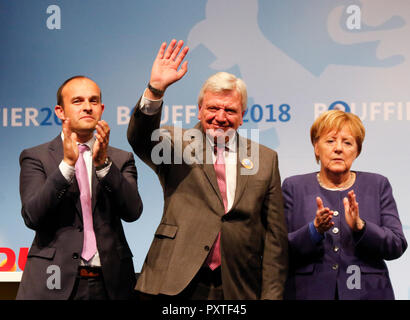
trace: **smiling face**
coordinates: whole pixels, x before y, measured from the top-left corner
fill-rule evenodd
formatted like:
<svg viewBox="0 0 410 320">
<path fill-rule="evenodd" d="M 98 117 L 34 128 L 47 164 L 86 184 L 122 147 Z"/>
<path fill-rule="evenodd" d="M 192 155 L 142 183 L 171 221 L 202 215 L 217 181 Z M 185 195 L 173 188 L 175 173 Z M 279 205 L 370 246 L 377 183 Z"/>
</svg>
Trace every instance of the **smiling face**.
<svg viewBox="0 0 410 320">
<path fill-rule="evenodd" d="M 344 174 L 349 172 L 353 162 L 358 155 L 358 148 L 355 137 L 352 134 L 348 126 L 345 126 L 339 131 L 334 130 L 326 132 L 320 136 L 320 137 L 314 145 L 315 155 L 320 159 L 321 167 L 321 171 L 329 172 L 333 174 Z"/>
<path fill-rule="evenodd" d="M 71 130 L 81 137 L 90 139 L 92 136 L 96 126 L 102 115 L 105 106 L 101 102 L 101 96 L 99 88 L 95 82 L 87 78 L 77 78 L 68 82 L 62 89 L 62 106 L 58 105 L 55 107 L 55 111 L 58 117 L 62 120 L 69 118 Z"/>
<path fill-rule="evenodd" d="M 216 92 L 206 91 L 204 94 L 201 105 L 199 105 L 199 111 L 198 118 L 200 121 L 205 132 L 214 137 L 218 136 L 222 133 L 227 133 L 230 129 L 233 133 L 237 128 L 243 124 L 243 116 L 241 96 L 237 90 L 233 90 L 231 91 Z M 219 130 L 221 133 L 218 133 Z"/>
</svg>

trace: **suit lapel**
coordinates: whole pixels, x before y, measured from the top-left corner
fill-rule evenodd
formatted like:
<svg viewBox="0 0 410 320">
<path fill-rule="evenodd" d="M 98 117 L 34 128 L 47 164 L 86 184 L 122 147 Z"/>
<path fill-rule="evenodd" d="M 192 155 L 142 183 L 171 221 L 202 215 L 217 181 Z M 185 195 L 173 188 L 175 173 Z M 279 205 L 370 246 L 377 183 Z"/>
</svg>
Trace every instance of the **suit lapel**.
<svg viewBox="0 0 410 320">
<path fill-rule="evenodd" d="M 214 165 L 212 160 L 211 147 L 209 141 L 205 137 L 203 153 L 204 154 L 203 169 L 205 174 L 213 189 L 217 195 L 221 203 L 221 204 L 223 208 L 223 201 L 219 188 L 216 176 Z M 207 156 L 208 154 L 208 158 L 207 160 Z"/>
<path fill-rule="evenodd" d="M 220 202 L 221 207 L 224 208 L 224 205 L 221 193 L 220 192 L 216 177 L 215 170 L 213 164 L 209 164 L 205 163 L 203 166 L 203 170 L 213 190 L 216 194 Z"/>
<path fill-rule="evenodd" d="M 96 170 L 93 164 L 92 169 L 92 193 L 91 197 L 92 201 L 92 212 L 94 213 L 95 208 L 97 200 L 97 193 L 98 181 L 96 175 Z"/>
<path fill-rule="evenodd" d="M 200 139 L 197 135 L 190 135 L 195 140 L 189 145 L 195 150 L 201 150 L 201 154 L 195 155 L 198 161 L 200 167 L 203 171 L 213 191 L 217 196 L 220 202 L 218 207 L 224 212 L 224 206 L 222 197 L 219 188 L 213 163 L 212 156 L 212 149 L 210 143 L 203 132 L 202 126 L 199 122 L 193 129 L 198 131 L 195 132 L 202 132 Z M 202 143 L 201 147 L 198 145 Z"/>
<path fill-rule="evenodd" d="M 93 216 L 96 207 L 97 201 L 97 195 L 99 191 L 100 188 L 98 178 L 97 180 L 96 169 L 95 167 L 92 163 L 92 196 L 91 194 L 92 200 L 92 208 Z M 112 158 L 111 154 L 111 150 L 110 146 L 108 146 L 107 151 L 107 156 L 111 158 Z M 109 174 L 109 173 L 110 172 L 106 173 Z"/>
<path fill-rule="evenodd" d="M 249 175 L 242 174 L 242 171 L 244 167 L 243 162 L 249 160 L 255 163 L 254 159 L 248 156 L 250 153 L 250 143 L 244 138 L 237 134 L 237 141 L 238 139 L 237 146 L 238 146 L 237 153 L 237 172 L 236 185 L 234 202 L 231 208 L 234 208 L 237 204 L 241 198 L 243 194 L 247 184 Z M 246 153 L 244 152 L 246 149 Z"/>
<path fill-rule="evenodd" d="M 58 135 L 57 137 L 50 142 L 49 147 L 50 154 L 50 158 L 53 159 L 56 166 L 57 168 L 64 156 L 63 149 L 62 140 L 61 135 Z"/>
<path fill-rule="evenodd" d="M 63 144 L 62 140 L 61 135 L 58 135 L 55 139 L 51 141 L 49 148 L 50 154 L 50 156 L 53 160 L 55 163 L 57 169 L 59 165 L 60 164 L 64 157 Z M 73 182 L 68 189 L 68 193 L 75 203 L 75 206 L 77 210 L 77 213 L 80 217 L 82 222 L 82 214 L 80 198 L 80 193 L 77 181 L 75 177 L 75 175 L 73 181 Z"/>
<path fill-rule="evenodd" d="M 258 165 L 259 157 L 259 152 L 252 154 L 251 146 L 251 142 L 237 134 L 237 171 L 235 195 L 234 201 L 231 209 L 237 205 L 245 190 L 248 182 L 249 176 L 253 169 L 245 167 L 250 163 L 253 166 Z M 212 189 L 216 194 L 220 202 L 220 207 L 224 208 L 223 200 L 220 192 L 212 159 L 212 152 L 210 144 L 204 133 L 202 135 L 202 155 L 198 158 L 201 167 L 210 184 Z M 203 132 L 202 126 L 199 122 L 194 128 Z M 249 170 L 250 174 L 244 174 L 243 170 Z"/>
</svg>

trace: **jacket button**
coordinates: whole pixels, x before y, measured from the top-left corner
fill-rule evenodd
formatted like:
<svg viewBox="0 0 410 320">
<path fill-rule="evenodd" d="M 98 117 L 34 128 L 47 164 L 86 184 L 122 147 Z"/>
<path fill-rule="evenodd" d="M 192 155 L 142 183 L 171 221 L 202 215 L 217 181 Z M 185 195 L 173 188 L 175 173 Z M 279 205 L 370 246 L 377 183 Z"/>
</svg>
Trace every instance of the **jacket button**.
<svg viewBox="0 0 410 320">
<path fill-rule="evenodd" d="M 79 257 L 78 253 L 73 253 L 72 258 L 74 259 L 78 259 Z"/>
<path fill-rule="evenodd" d="M 334 264 L 332 267 L 333 270 L 337 270 L 338 268 L 338 264 Z"/>
<path fill-rule="evenodd" d="M 205 248 L 204 246 L 205 251 L 209 251 L 210 249 L 210 247 L 206 245 Z"/>
</svg>

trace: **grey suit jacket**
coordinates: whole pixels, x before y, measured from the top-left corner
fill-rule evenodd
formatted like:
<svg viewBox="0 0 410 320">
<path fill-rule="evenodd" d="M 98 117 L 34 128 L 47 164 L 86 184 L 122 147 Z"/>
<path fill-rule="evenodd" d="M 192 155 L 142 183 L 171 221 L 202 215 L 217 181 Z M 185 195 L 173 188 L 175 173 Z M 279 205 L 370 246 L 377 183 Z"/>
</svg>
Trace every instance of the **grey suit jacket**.
<svg viewBox="0 0 410 320">
<path fill-rule="evenodd" d="M 277 154 L 272 150 L 238 136 L 239 149 L 248 152 L 254 147 L 259 148 L 259 154 L 243 155 L 239 152 L 237 182 L 234 202 L 230 211 L 225 214 L 223 202 L 218 186 L 212 161 L 204 162 L 204 157 L 210 154 L 200 123 L 195 128 L 175 133 L 173 127 L 165 128 L 169 133 L 162 132 L 160 141 L 151 141 L 151 134 L 159 127 L 161 112 L 153 116 L 147 116 L 136 107 L 131 117 L 128 129 L 128 140 L 136 154 L 158 174 L 164 193 L 164 209 L 161 222 L 157 229 L 137 283 L 136 289 L 144 293 L 174 295 L 180 293 L 191 281 L 202 266 L 219 232 L 221 232 L 221 270 L 224 299 L 282 299 L 287 269 L 287 233 L 283 210 L 283 204 L 278 167 Z M 157 153 L 165 157 L 170 149 L 172 157 L 168 163 L 157 163 L 151 155 Z M 240 162 L 245 158 L 250 159 L 258 168 L 257 172 L 250 172 Z M 181 154 L 192 155 L 201 161 L 190 163 L 181 158 Z"/>
<path fill-rule="evenodd" d="M 63 157 L 62 140 L 60 134 L 52 141 L 23 151 L 20 156 L 20 192 L 22 204 L 22 214 L 25 224 L 35 231 L 35 238 L 29 251 L 26 264 L 16 299 L 68 299 L 73 289 L 80 260 L 83 242 L 83 227 L 79 188 L 76 180 L 72 183 L 67 182 L 58 167 Z M 129 222 L 135 221 L 142 213 L 142 205 L 137 186 L 137 172 L 132 154 L 109 146 L 107 153 L 113 162 L 109 171 L 103 179 L 98 180 L 93 167 L 92 192 L 93 222 L 103 273 L 104 281 L 110 299 L 127 299 L 132 294 L 135 276 L 131 253 L 124 234 L 121 220 Z M 61 273 L 61 289 L 55 289 L 46 283 L 51 277 L 56 275 L 54 266 L 58 267 Z"/>
</svg>

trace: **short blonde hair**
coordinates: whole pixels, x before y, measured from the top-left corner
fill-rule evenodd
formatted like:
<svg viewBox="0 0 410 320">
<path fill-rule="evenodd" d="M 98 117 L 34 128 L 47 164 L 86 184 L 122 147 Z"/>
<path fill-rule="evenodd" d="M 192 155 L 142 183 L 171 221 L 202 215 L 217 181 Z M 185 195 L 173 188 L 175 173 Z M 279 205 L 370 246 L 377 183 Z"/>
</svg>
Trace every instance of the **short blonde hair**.
<svg viewBox="0 0 410 320">
<path fill-rule="evenodd" d="M 321 114 L 314 122 L 310 130 L 310 136 L 313 147 L 322 135 L 334 130 L 339 131 L 345 126 L 349 128 L 352 134 L 355 139 L 358 149 L 358 156 L 361 152 L 363 143 L 365 136 L 365 129 L 359 117 L 352 113 L 346 112 L 339 110 L 330 110 Z M 317 155 L 315 155 L 317 163 L 319 159 Z"/>
<path fill-rule="evenodd" d="M 236 90 L 241 96 L 242 108 L 242 112 L 246 110 L 247 106 L 247 90 L 246 85 L 242 79 L 238 78 L 234 75 L 226 72 L 218 72 L 207 79 L 203 85 L 200 91 L 198 98 L 198 105 L 201 106 L 205 92 L 208 91 L 214 93 L 227 92 Z"/>
</svg>

